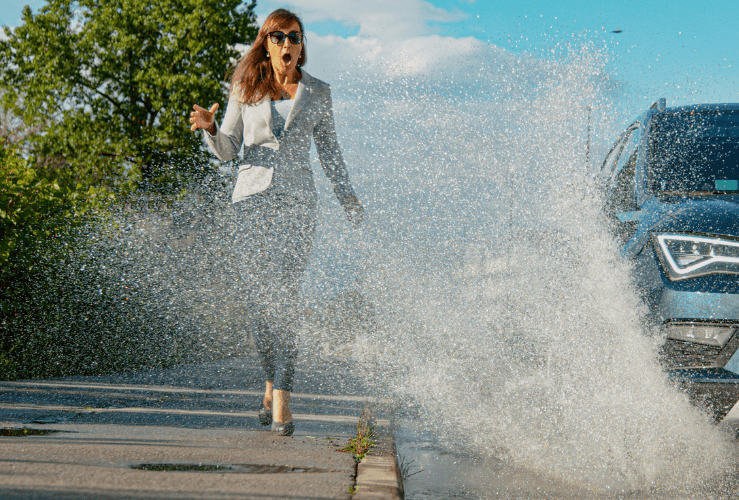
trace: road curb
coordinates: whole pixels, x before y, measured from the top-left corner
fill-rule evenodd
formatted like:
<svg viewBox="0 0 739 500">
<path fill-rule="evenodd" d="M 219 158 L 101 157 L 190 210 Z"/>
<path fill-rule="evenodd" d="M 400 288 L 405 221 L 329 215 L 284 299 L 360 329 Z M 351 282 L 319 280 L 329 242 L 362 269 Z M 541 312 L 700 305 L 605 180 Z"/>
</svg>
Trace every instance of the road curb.
<svg viewBox="0 0 739 500">
<path fill-rule="evenodd" d="M 404 493 L 401 472 L 398 464 L 394 440 L 389 426 L 376 427 L 378 434 L 376 447 L 358 464 L 355 491 L 352 497 L 353 500 L 373 500 L 377 499 L 404 500 Z"/>
</svg>

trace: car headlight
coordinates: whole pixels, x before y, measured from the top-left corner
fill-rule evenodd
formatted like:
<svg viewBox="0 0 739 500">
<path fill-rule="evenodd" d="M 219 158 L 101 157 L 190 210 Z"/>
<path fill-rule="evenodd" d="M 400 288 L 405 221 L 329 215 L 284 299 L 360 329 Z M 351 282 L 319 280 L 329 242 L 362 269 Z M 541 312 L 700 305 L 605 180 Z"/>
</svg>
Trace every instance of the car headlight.
<svg viewBox="0 0 739 500">
<path fill-rule="evenodd" d="M 670 280 L 674 281 L 711 274 L 739 274 L 739 241 L 734 240 L 723 237 L 714 237 L 672 233 L 658 233 L 652 235 L 656 242 L 655 247 Z"/>
</svg>

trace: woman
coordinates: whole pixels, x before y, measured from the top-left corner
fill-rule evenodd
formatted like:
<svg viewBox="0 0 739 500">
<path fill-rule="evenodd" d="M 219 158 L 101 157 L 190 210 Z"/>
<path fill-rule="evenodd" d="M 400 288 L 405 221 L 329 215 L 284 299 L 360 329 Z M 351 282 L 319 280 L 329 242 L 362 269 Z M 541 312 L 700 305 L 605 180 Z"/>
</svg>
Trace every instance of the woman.
<svg viewBox="0 0 739 500">
<path fill-rule="evenodd" d="M 358 226 L 362 218 L 362 208 L 352 189 L 336 137 L 329 86 L 307 74 L 302 68 L 306 61 L 305 39 L 302 21 L 293 13 L 279 8 L 267 17 L 247 55 L 238 62 L 232 76 L 230 98 L 222 125 L 218 127 L 214 119 L 217 103 L 207 110 L 195 104 L 190 120 L 191 130 L 204 129 L 206 142 L 218 158 L 226 161 L 239 157 L 240 168 L 232 198 L 236 218 L 238 266 L 245 289 L 257 347 L 266 379 L 265 395 L 259 412 L 260 422 L 281 435 L 291 435 L 294 430 L 289 405 L 296 354 L 296 331 L 299 284 L 310 254 L 316 219 L 316 192 L 309 162 L 310 141 L 312 136 L 322 166 L 351 222 Z"/>
</svg>

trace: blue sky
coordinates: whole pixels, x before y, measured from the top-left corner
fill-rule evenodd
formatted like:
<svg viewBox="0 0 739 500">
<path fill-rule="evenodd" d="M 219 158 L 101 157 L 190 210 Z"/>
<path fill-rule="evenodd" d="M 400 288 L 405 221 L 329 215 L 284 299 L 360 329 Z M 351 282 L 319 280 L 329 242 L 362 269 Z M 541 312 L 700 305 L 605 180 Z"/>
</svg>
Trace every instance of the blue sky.
<svg viewBox="0 0 739 500">
<path fill-rule="evenodd" d="M 739 8 L 735 0 L 686 1 L 682 0 L 623 0 L 618 2 L 598 0 L 567 0 L 553 1 L 531 0 L 504 1 L 498 0 L 399 0 L 386 3 L 394 9 L 403 4 L 426 4 L 448 12 L 448 22 L 429 20 L 429 32 L 456 38 L 470 36 L 516 53 L 525 51 L 544 56 L 560 42 L 586 39 L 607 51 L 612 57 L 610 71 L 627 84 L 628 100 L 634 106 L 666 95 L 671 104 L 685 104 L 695 102 L 739 102 Z M 382 9 L 385 2 L 361 2 L 297 1 L 290 2 L 300 12 L 315 13 L 317 4 L 328 4 L 336 13 L 310 15 L 307 29 L 321 34 L 332 33 L 345 37 L 359 34 L 359 26 L 353 18 L 373 9 Z M 284 3 L 265 1 L 258 6 L 258 13 L 263 16 Z M 346 15 L 337 4 L 342 4 L 360 14 Z"/>
<path fill-rule="evenodd" d="M 739 10 L 735 0 L 674 1 L 660 0 L 623 0 L 618 2 L 598 0 L 519 0 L 515 2 L 498 0 L 291 0 L 280 2 L 264 0 L 258 3 L 257 12 L 261 20 L 274 8 L 286 6 L 297 10 L 307 22 L 307 30 L 320 36 L 334 35 L 344 38 L 354 37 L 395 39 L 435 35 L 453 38 L 473 37 L 515 53 L 529 52 L 540 57 L 551 57 L 551 49 L 566 42 L 588 40 L 611 56 L 609 71 L 624 83 L 625 102 L 637 112 L 639 107 L 661 96 L 667 97 L 670 104 L 685 104 L 695 102 L 739 102 Z M 34 11 L 45 4 L 43 0 L 22 1 L 0 0 L 0 23 L 11 26 L 19 24 L 23 5 L 30 4 Z"/>
</svg>

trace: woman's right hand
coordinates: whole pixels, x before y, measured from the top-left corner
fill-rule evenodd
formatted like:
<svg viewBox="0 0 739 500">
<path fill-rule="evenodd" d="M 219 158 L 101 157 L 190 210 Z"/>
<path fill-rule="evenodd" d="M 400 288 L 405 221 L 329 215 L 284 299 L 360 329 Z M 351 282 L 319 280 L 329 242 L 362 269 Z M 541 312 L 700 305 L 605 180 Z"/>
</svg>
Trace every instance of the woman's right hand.
<svg viewBox="0 0 739 500">
<path fill-rule="evenodd" d="M 193 106 L 194 111 L 190 114 L 190 123 L 192 123 L 190 130 L 193 132 L 199 128 L 208 130 L 208 133 L 215 134 L 216 130 L 215 121 L 215 113 L 220 104 L 216 103 L 211 106 L 210 110 L 207 110 L 197 105 L 197 104 Z"/>
<path fill-rule="evenodd" d="M 345 210 L 350 221 L 355 227 L 359 227 L 362 223 L 363 219 L 363 207 L 355 195 L 348 195 L 341 200 L 341 204 Z"/>
</svg>

